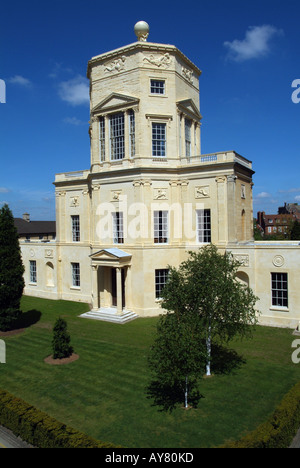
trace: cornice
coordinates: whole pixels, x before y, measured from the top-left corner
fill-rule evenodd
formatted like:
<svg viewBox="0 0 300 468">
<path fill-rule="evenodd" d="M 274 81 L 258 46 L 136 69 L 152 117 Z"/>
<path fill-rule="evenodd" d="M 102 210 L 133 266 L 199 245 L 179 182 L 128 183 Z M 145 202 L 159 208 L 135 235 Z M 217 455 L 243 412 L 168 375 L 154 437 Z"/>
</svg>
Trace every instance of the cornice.
<svg viewBox="0 0 300 468">
<path fill-rule="evenodd" d="M 190 67 L 200 76 L 202 72 L 197 66 L 176 47 L 172 45 L 146 42 L 136 42 L 125 46 L 93 57 L 89 60 L 87 70 L 87 77 L 90 78 L 90 71 L 92 66 L 108 60 L 120 55 L 134 51 L 152 51 L 150 52 L 157 51 L 164 53 L 172 53 L 178 56 Z"/>
</svg>

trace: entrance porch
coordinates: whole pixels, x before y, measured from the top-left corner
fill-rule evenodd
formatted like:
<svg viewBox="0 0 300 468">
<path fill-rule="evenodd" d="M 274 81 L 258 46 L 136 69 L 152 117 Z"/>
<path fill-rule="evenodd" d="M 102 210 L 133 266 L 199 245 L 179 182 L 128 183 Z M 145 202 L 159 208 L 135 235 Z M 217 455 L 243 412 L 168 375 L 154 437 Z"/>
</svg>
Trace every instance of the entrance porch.
<svg viewBox="0 0 300 468">
<path fill-rule="evenodd" d="M 119 323 L 124 323 L 139 317 L 132 311 L 131 292 L 131 255 L 117 248 L 111 249 L 103 249 L 91 255 L 91 262 L 93 279 L 92 284 L 92 296 L 93 302 L 91 311 L 81 315 L 82 317 Z"/>
</svg>

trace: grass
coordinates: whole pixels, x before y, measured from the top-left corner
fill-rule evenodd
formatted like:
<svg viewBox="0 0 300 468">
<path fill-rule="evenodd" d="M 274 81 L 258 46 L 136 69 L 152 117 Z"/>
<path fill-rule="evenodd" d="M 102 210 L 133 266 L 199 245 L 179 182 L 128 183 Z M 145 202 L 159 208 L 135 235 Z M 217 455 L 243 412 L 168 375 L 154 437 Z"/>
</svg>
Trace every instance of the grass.
<svg viewBox="0 0 300 468">
<path fill-rule="evenodd" d="M 79 314 L 87 310 L 86 304 L 22 297 L 23 318 L 27 326 L 22 334 L 4 338 L 6 345 L 6 364 L 0 364 L 0 387 L 21 398 L 57 419 L 98 439 L 129 447 L 178 448 L 210 447 L 219 445 L 230 439 L 236 439 L 257 426 L 269 416 L 285 394 L 300 378 L 300 365 L 293 364 L 291 360 L 293 335 L 291 330 L 265 327 L 258 327 L 252 340 L 236 341 L 230 345 L 245 362 L 231 374 L 216 374 L 211 378 L 201 380 L 199 389 L 202 396 L 197 409 L 184 410 L 180 405 L 171 413 L 161 412 L 146 395 L 146 388 L 150 381 L 147 359 L 149 348 L 155 335 L 157 318 L 138 319 L 125 325 L 114 324 L 80 318 Z M 52 328 L 59 315 L 67 321 L 74 351 L 81 356 L 76 362 L 63 366 L 51 366 L 43 361 L 51 352 Z"/>
</svg>

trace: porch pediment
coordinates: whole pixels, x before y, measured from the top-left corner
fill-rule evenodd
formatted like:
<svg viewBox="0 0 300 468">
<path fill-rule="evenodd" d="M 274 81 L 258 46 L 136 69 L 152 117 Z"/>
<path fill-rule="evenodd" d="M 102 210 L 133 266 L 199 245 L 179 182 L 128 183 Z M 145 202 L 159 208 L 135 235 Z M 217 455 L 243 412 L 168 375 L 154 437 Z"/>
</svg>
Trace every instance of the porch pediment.
<svg viewBox="0 0 300 468">
<path fill-rule="evenodd" d="M 129 265 L 131 262 L 132 255 L 118 248 L 112 248 L 108 249 L 103 249 L 90 255 L 91 261 L 92 259 L 92 264 L 102 266 L 122 266 Z"/>
<path fill-rule="evenodd" d="M 98 105 L 93 108 L 91 112 L 94 114 L 103 114 L 115 111 L 122 110 L 133 107 L 138 105 L 139 99 L 134 97 L 117 93 L 111 93 L 108 97 L 101 101 Z"/>
<path fill-rule="evenodd" d="M 202 116 L 192 99 L 185 99 L 187 100 L 178 101 L 177 103 L 178 109 L 185 113 L 186 114 L 190 117 L 198 121 L 202 119 Z"/>
</svg>

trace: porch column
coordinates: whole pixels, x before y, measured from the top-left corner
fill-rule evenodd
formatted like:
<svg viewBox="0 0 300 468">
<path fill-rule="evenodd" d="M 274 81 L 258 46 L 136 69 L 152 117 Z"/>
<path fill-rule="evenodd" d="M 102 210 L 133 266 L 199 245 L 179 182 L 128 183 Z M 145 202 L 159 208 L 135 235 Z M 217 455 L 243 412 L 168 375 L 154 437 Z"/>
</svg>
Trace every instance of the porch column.
<svg viewBox="0 0 300 468">
<path fill-rule="evenodd" d="M 118 315 L 122 315 L 122 309 L 123 311 L 122 304 L 122 269 L 119 267 L 116 268 L 116 272 L 117 294 L 117 313 Z"/>
<path fill-rule="evenodd" d="M 93 293 L 92 291 L 93 297 L 93 309 L 99 309 L 100 306 L 99 301 L 98 279 L 98 266 L 96 265 L 92 265 L 92 281 Z"/>
</svg>

